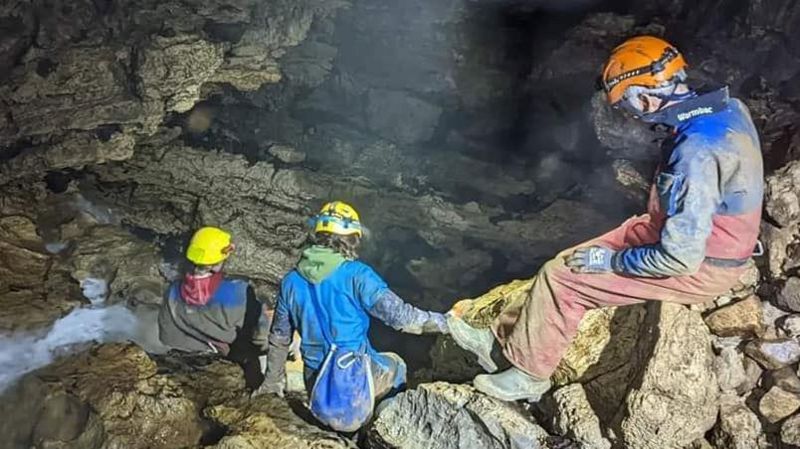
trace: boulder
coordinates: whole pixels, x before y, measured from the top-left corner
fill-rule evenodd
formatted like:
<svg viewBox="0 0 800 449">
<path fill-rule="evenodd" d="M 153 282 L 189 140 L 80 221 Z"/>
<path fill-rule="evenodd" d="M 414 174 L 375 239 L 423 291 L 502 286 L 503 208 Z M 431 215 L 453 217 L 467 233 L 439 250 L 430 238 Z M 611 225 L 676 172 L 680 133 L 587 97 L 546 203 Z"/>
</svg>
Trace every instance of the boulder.
<svg viewBox="0 0 800 449">
<path fill-rule="evenodd" d="M 581 384 L 575 383 L 561 388 L 552 393 L 550 409 L 553 414 L 553 430 L 558 434 L 566 437 L 575 442 L 583 449 L 611 449 L 611 443 L 604 437 L 600 426 L 600 422 L 591 405 Z"/>
<path fill-rule="evenodd" d="M 784 390 L 777 386 L 773 386 L 760 400 L 758 406 L 759 413 L 769 422 L 773 424 L 780 421 L 796 412 L 800 407 L 800 395 Z"/>
<path fill-rule="evenodd" d="M 755 340 L 746 345 L 745 350 L 746 354 L 758 362 L 767 370 L 776 370 L 800 361 L 800 343 L 794 339 L 784 338 L 786 339 L 768 340 Z"/>
<path fill-rule="evenodd" d="M 800 414 L 786 420 L 782 425 L 780 437 L 783 444 L 786 449 L 796 449 L 800 448 Z"/>
<path fill-rule="evenodd" d="M 43 283 L 51 262 L 50 256 L 44 252 L 44 245 L 36 230 L 36 226 L 33 221 L 25 216 L 10 216 L 0 217 L 0 291 L 12 287 L 16 289 L 38 288 L 42 287 Z"/>
<path fill-rule="evenodd" d="M 790 277 L 784 284 L 779 291 L 776 297 L 776 305 L 786 310 L 794 312 L 800 312 L 800 278 L 796 277 Z"/>
<path fill-rule="evenodd" d="M 93 347 L 30 374 L 2 396 L 0 411 L 9 418 L 0 422 L 0 430 L 9 449 L 26 449 L 32 447 L 56 447 L 66 449 L 124 448 L 129 449 L 170 449 L 178 447 L 253 448 L 252 444 L 263 445 L 265 440 L 289 448 L 328 447 L 334 449 L 353 448 L 352 444 L 334 434 L 313 427 L 294 414 L 285 402 L 272 398 L 263 398 L 252 402 L 241 399 L 247 396 L 242 370 L 236 365 L 212 356 L 165 355 L 152 358 L 135 345 L 110 344 Z"/>
<path fill-rule="evenodd" d="M 301 449 L 321 448 L 330 449 L 357 449 L 354 442 L 331 432 L 322 430 L 297 416 L 285 399 L 267 395 L 250 400 L 246 398 L 208 407 L 203 413 L 224 435 L 217 443 L 206 447 L 210 449 L 243 449 L 262 448 Z M 291 399 L 303 407 L 298 398 Z"/>
<path fill-rule="evenodd" d="M 762 329 L 762 311 L 760 299 L 756 295 L 751 295 L 746 299 L 724 306 L 709 313 L 705 318 L 705 322 L 714 334 L 722 337 L 739 336 L 756 336 Z"/>
<path fill-rule="evenodd" d="M 368 430 L 368 447 L 375 449 L 538 449 L 552 448 L 547 433 L 513 403 L 504 403 L 488 397 L 467 386 L 437 382 L 432 384 L 424 384 L 415 389 L 401 393 L 385 405 Z"/>
<path fill-rule="evenodd" d="M 641 335 L 638 352 L 641 362 L 624 402 L 619 436 L 624 446 L 629 449 L 655 449 L 671 447 L 682 447 L 701 437 L 714 425 L 717 416 L 719 388 L 712 366 L 714 358 L 711 346 L 711 337 L 700 315 L 680 305 L 668 303 L 653 303 L 648 305 L 648 312 L 645 324 L 647 331 Z"/>
<path fill-rule="evenodd" d="M 720 399 L 720 411 L 719 420 L 713 431 L 713 442 L 716 448 L 735 449 L 754 449 L 766 447 L 766 443 L 761 424 L 757 416 L 745 405 L 744 400 L 733 394 L 724 394 Z"/>
</svg>

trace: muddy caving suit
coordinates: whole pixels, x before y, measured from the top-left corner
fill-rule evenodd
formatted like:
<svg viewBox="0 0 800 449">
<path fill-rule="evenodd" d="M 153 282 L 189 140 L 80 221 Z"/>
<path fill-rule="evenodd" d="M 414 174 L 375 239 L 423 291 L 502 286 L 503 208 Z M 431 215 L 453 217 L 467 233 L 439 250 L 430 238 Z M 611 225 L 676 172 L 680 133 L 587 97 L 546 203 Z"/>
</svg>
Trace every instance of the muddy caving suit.
<svg viewBox="0 0 800 449">
<path fill-rule="evenodd" d="M 227 278 L 219 283 L 218 287 L 199 303 L 192 304 L 183 299 L 181 289 L 182 281 L 173 282 L 168 288 L 159 315 L 160 341 L 169 347 L 188 352 L 207 352 L 220 353 L 238 362 L 258 354 L 245 354 L 254 350 L 253 346 L 265 348 L 268 331 L 268 323 L 263 311 L 263 305 L 256 297 L 253 289 L 246 280 Z"/>
<path fill-rule="evenodd" d="M 445 329 L 446 321 L 442 314 L 420 310 L 406 303 L 391 290 L 380 276 L 369 266 L 357 260 L 346 260 L 323 279 L 313 282 L 318 290 L 317 300 L 328 322 L 320 322 L 320 315 L 315 310 L 309 290 L 309 281 L 296 269 L 289 273 L 282 281 L 269 337 L 268 361 L 264 384 L 279 390 L 285 378 L 285 362 L 294 331 L 300 333 L 305 385 L 310 394 L 328 349 L 321 328 L 326 325 L 334 342 L 339 348 L 355 351 L 365 350 L 371 357 L 374 391 L 374 396 L 378 399 L 404 385 L 406 381 L 406 364 L 397 354 L 376 352 L 368 338 L 371 316 L 398 330 L 414 334 Z"/>
<path fill-rule="evenodd" d="M 762 205 L 763 183 L 762 157 L 757 133 L 745 104 L 729 97 L 724 88 L 678 104 L 674 113 L 673 134 L 665 146 L 663 157 L 652 188 L 647 214 L 630 218 L 616 229 L 578 246 L 604 246 L 617 252 L 612 264 L 613 272 L 604 274 L 575 274 L 565 264 L 565 259 L 575 248 L 567 249 L 545 264 L 538 273 L 526 301 L 518 307 L 506 309 L 496 320 L 492 329 L 507 359 L 518 368 L 542 380 L 550 377 L 576 334 L 578 326 L 586 311 L 601 307 L 635 304 L 650 300 L 690 304 L 706 302 L 727 291 L 736 284 L 757 242 Z"/>
</svg>

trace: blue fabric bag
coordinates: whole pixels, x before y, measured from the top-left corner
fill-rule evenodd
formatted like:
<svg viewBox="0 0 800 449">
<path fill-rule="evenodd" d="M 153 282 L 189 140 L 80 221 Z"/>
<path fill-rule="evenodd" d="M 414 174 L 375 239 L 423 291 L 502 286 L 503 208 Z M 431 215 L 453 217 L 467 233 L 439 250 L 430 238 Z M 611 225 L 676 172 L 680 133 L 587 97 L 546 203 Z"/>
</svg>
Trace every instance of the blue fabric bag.
<svg viewBox="0 0 800 449">
<path fill-rule="evenodd" d="M 328 328 L 330 324 L 318 300 L 315 286 L 309 282 L 310 298 L 316 313 L 327 348 L 326 356 L 320 369 L 310 395 L 310 410 L 319 421 L 337 431 L 346 432 L 354 432 L 363 426 L 371 418 L 374 407 L 374 389 L 370 357 L 364 346 L 358 351 L 347 350 L 340 348 L 334 343 Z"/>
</svg>

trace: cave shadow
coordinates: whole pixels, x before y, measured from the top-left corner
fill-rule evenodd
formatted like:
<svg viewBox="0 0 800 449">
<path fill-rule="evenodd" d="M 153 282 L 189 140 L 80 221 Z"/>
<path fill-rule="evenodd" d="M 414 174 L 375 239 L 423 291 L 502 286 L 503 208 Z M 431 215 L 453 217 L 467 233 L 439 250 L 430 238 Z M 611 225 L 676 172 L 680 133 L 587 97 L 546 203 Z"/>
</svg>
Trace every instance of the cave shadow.
<svg viewBox="0 0 800 449">
<path fill-rule="evenodd" d="M 603 435 L 612 442 L 611 433 L 615 435 L 618 442 L 622 436 L 621 427 L 622 421 L 625 416 L 625 399 L 629 390 L 641 388 L 644 378 L 643 374 L 644 364 L 650 356 L 660 338 L 659 324 L 662 312 L 660 301 L 649 301 L 642 305 L 622 306 L 615 310 L 610 327 L 610 340 L 601 353 L 597 363 L 591 366 L 602 366 L 612 360 L 618 359 L 619 354 L 615 354 L 613 349 L 620 336 L 625 330 L 625 323 L 630 319 L 627 314 L 635 313 L 635 307 L 643 307 L 644 311 L 636 333 L 641 337 L 633 342 L 633 346 L 625 363 L 615 370 L 610 371 L 606 374 L 600 374 L 593 379 L 581 382 L 585 385 L 604 375 L 609 375 L 615 371 L 630 366 L 631 371 L 628 375 L 628 381 L 620 396 L 614 398 L 613 407 L 609 408 L 608 404 L 605 399 L 592 395 L 587 390 L 587 398 L 592 409 L 599 418 Z"/>
</svg>

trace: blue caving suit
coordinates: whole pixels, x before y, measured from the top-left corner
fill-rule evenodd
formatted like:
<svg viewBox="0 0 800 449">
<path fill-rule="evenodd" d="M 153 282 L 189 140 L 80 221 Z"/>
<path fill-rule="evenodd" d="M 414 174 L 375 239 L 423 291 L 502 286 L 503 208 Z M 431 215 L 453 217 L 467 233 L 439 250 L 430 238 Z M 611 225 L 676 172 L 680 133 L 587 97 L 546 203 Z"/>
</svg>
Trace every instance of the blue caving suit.
<svg viewBox="0 0 800 449">
<path fill-rule="evenodd" d="M 294 332 L 299 332 L 301 339 L 301 353 L 305 368 L 305 381 L 309 393 L 328 349 L 321 331 L 321 326 L 328 326 L 331 337 L 338 347 L 355 351 L 365 350 L 372 358 L 375 395 L 379 398 L 393 389 L 399 388 L 406 382 L 406 366 L 397 354 L 377 352 L 368 340 L 371 316 L 398 330 L 414 334 L 446 331 L 446 318 L 440 313 L 423 311 L 406 303 L 394 293 L 372 268 L 359 260 L 347 260 L 328 248 L 313 245 L 304 251 L 298 266 L 284 277 L 281 284 L 269 338 L 269 348 L 265 384 L 272 391 L 282 391 L 285 374 L 285 363 Z M 322 323 L 314 310 L 309 291 L 309 282 L 318 286 L 318 300 L 330 323 Z"/>
</svg>

